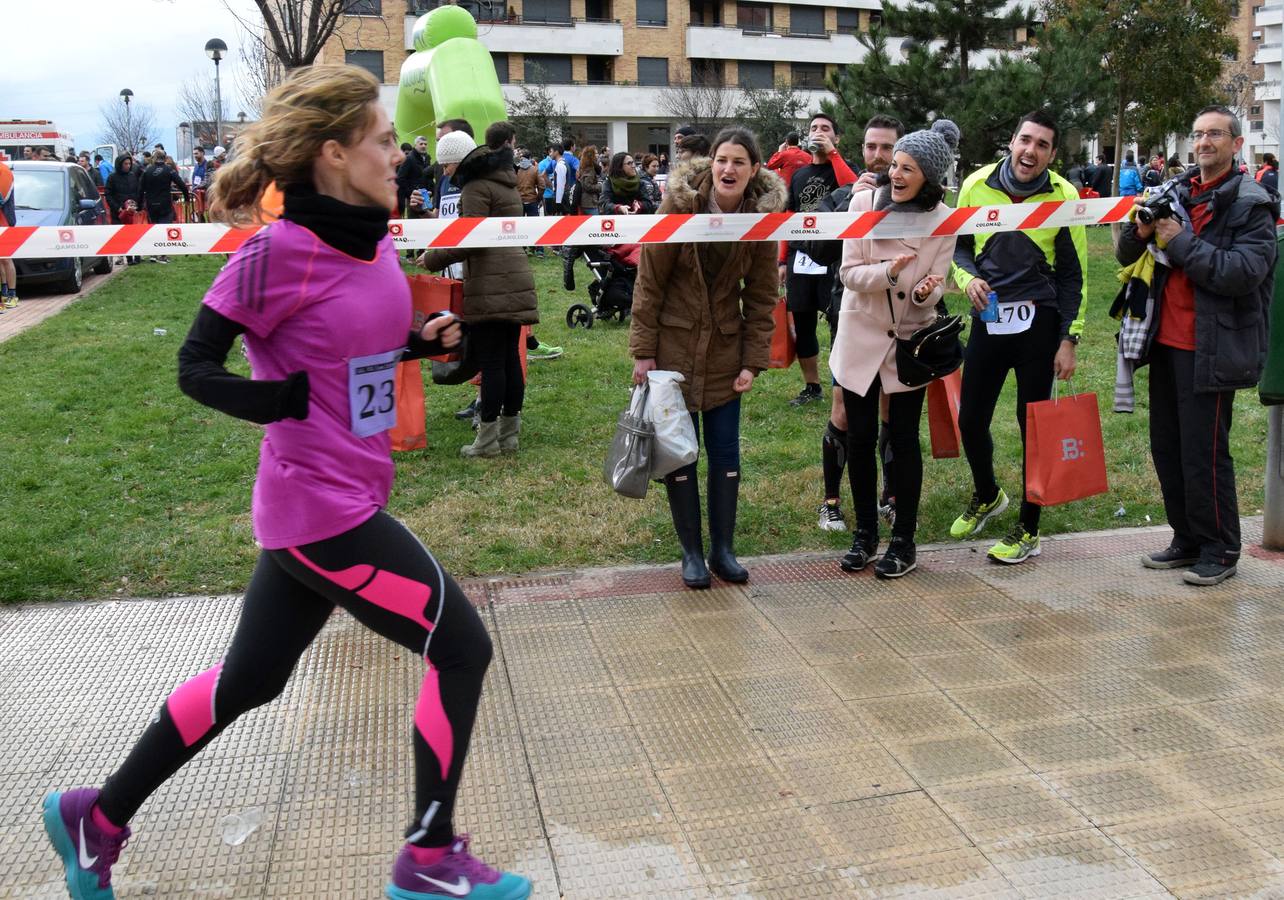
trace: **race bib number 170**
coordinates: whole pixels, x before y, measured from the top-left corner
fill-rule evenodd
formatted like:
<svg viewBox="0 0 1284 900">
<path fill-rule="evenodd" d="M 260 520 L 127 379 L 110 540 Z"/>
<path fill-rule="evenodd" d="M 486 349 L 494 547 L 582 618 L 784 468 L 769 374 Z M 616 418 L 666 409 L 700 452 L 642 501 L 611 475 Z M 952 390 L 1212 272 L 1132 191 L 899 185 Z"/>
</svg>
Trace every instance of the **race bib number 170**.
<svg viewBox="0 0 1284 900">
<path fill-rule="evenodd" d="M 395 371 L 404 348 L 348 360 L 351 428 L 356 436 L 364 438 L 386 431 L 396 425 Z"/>
</svg>

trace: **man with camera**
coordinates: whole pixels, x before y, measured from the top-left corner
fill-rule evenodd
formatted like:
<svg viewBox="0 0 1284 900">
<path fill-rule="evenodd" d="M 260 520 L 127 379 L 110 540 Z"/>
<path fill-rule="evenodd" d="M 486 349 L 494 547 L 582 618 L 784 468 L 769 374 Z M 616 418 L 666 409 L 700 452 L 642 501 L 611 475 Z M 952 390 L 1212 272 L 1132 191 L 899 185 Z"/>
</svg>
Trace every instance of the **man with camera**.
<svg viewBox="0 0 1284 900">
<path fill-rule="evenodd" d="M 1151 367 L 1149 386 L 1151 451 L 1173 537 L 1168 548 L 1142 556 L 1142 565 L 1155 569 L 1184 568 L 1183 579 L 1193 585 L 1213 585 L 1235 575 L 1240 552 L 1240 529 L 1233 463 L 1228 444 L 1235 390 L 1257 386 L 1267 349 L 1267 316 L 1277 252 L 1275 223 L 1279 216 L 1279 199 L 1232 165 L 1244 142 L 1240 121 L 1228 107 L 1208 106 L 1198 113 L 1190 136 L 1198 165 L 1175 180 L 1169 189 L 1136 205 L 1132 222 L 1124 227 L 1116 252 L 1119 262 L 1127 266 L 1149 251 L 1157 257 L 1151 288 L 1154 300 L 1144 359 Z"/>
<path fill-rule="evenodd" d="M 787 241 L 781 246 L 779 273 L 781 282 L 786 288 L 787 306 L 793 316 L 798 362 L 804 378 L 804 386 L 799 395 L 789 402 L 793 406 L 801 406 L 823 397 L 818 374 L 819 343 L 817 337 L 818 316 L 828 309 L 835 268 L 819 264 Z M 855 182 L 858 178 L 838 152 L 836 145 L 839 134 L 835 122 L 828 114 L 821 112 L 812 116 L 803 149 L 811 154 L 811 163 L 797 170 L 789 183 L 789 210 L 793 212 L 816 212 L 822 200 L 838 187 Z"/>
<path fill-rule="evenodd" d="M 951 536 L 960 539 L 977 535 L 988 521 L 1006 510 L 1009 498 L 996 482 L 990 424 L 1009 372 L 1016 373 L 1016 417 L 1025 446 L 1027 404 L 1050 398 L 1054 378 L 1069 379 L 1076 369 L 1076 348 L 1082 331 L 1086 294 L 1087 249 L 1084 226 L 959 235 L 951 273 L 975 310 L 965 352 L 960 398 L 959 429 L 975 486 L 970 504 L 951 526 Z M 958 207 L 1076 200 L 1079 194 L 1069 182 L 1049 170 L 1059 141 L 1059 127 L 1047 112 L 1037 110 L 1021 118 L 1004 159 L 977 170 L 964 181 L 958 199 Z M 1015 565 L 1041 552 L 1039 529 L 1041 507 L 1025 498 L 1024 475 L 1020 513 L 1010 532 L 987 552 L 991 561 Z"/>
</svg>

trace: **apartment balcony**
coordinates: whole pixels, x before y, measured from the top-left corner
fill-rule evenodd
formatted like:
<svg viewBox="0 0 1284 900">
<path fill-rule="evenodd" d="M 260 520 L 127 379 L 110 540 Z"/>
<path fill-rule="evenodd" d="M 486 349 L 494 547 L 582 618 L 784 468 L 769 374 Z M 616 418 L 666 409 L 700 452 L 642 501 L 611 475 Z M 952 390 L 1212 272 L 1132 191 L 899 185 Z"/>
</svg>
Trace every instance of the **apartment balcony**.
<svg viewBox="0 0 1284 900">
<path fill-rule="evenodd" d="M 1281 62 L 1281 43 L 1264 43 L 1259 45 L 1253 60 L 1254 64 L 1262 65 L 1277 64 Z"/>
<path fill-rule="evenodd" d="M 617 20 L 589 20 L 576 18 L 563 21 L 532 21 L 515 16 L 504 21 L 478 22 L 478 38 L 489 52 L 504 53 L 549 52 L 603 56 L 617 56 L 623 54 L 623 25 Z M 417 17 L 407 16 L 405 20 L 405 41 L 407 50 L 413 50 L 413 30 Z"/>
<path fill-rule="evenodd" d="M 1254 15 L 1254 27 L 1259 28 L 1284 25 L 1284 3 L 1270 3 L 1263 5 Z"/>
<path fill-rule="evenodd" d="M 549 89 L 559 103 L 566 105 L 568 117 L 573 121 L 648 121 L 668 124 L 678 118 L 665 110 L 666 92 L 673 93 L 668 86 L 639 85 L 634 83 L 578 83 L 549 84 Z M 819 109 L 821 100 L 832 96 L 827 90 L 798 88 L 796 92 L 808 109 Z M 522 85 L 518 83 L 501 84 L 505 100 L 509 104 L 522 98 Z M 395 109 L 397 88 L 396 84 L 381 86 L 381 100 L 389 110 Z M 739 88 L 727 87 L 727 116 L 742 102 L 743 96 Z"/>
<path fill-rule="evenodd" d="M 855 35 L 830 32 L 819 34 L 794 34 L 779 30 L 742 29 L 736 26 L 689 26 L 686 30 L 686 57 L 693 58 L 732 60 L 779 61 L 841 64 L 859 62 L 864 59 L 867 51 Z M 895 56 L 899 51 L 898 38 L 888 40 L 888 50 Z"/>
<path fill-rule="evenodd" d="M 1266 80 L 1257 82 L 1254 87 L 1254 101 L 1276 101 L 1280 100 L 1280 80 Z"/>
</svg>

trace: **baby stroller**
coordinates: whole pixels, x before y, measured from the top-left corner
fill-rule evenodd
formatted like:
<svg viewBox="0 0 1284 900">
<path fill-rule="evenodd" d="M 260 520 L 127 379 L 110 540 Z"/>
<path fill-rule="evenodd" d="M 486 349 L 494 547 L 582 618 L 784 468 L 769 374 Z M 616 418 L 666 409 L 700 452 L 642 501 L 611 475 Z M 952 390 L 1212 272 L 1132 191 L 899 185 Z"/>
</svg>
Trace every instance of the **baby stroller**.
<svg viewBox="0 0 1284 900">
<path fill-rule="evenodd" d="M 641 253 L 641 244 L 624 244 L 610 247 L 587 246 L 567 249 L 583 257 L 593 277 L 588 289 L 591 306 L 580 303 L 572 304 L 566 315 L 566 326 L 591 328 L 595 319 L 625 321 L 631 312 L 634 286 Z M 574 265 L 576 257 L 572 255 L 564 270 L 564 285 L 569 292 L 575 290 Z"/>
</svg>

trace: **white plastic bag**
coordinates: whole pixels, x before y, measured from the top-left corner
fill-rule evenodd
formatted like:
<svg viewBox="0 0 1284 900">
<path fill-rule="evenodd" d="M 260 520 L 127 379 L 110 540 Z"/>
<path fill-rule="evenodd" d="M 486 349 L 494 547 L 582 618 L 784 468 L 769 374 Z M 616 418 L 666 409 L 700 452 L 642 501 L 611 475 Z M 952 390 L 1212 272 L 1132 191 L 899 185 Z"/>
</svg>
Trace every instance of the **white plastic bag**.
<svg viewBox="0 0 1284 900">
<path fill-rule="evenodd" d="M 655 435 L 651 477 L 657 479 L 696 461 L 698 454 L 698 444 L 694 426 L 685 404 L 679 384 L 684 377 L 676 371 L 653 370 L 647 374 L 649 390 L 643 416 L 655 426 Z"/>
</svg>

